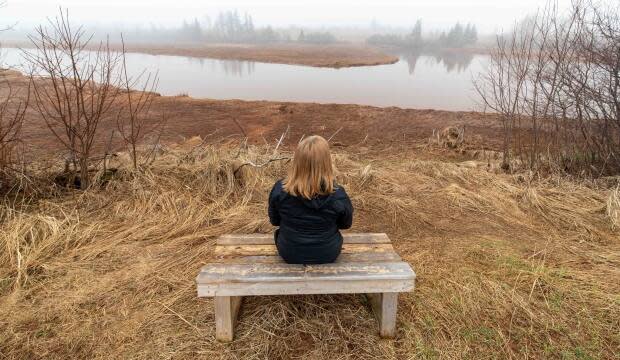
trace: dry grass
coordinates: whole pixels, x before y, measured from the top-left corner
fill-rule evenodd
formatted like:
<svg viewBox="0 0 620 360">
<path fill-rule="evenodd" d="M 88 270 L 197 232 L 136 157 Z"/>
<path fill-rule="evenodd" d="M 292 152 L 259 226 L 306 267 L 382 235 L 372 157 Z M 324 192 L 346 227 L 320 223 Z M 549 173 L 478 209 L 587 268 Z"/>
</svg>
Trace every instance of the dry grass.
<svg viewBox="0 0 620 360">
<path fill-rule="evenodd" d="M 132 43 L 126 45 L 127 51 L 133 53 L 181 56 L 227 60 L 300 65 L 318 67 L 325 67 L 336 68 L 390 64 L 395 63 L 400 59 L 396 56 L 387 54 L 378 48 L 362 45 L 348 43 L 326 44 L 305 44 L 299 43 L 283 44 L 206 44 L 178 43 L 174 45 L 160 45 L 149 43 Z M 27 48 L 33 46 L 28 42 L 10 42 L 4 46 Z M 115 51 L 121 48 L 122 44 L 112 44 L 111 46 Z"/>
<path fill-rule="evenodd" d="M 500 175 L 447 162 L 422 160 L 416 152 L 375 154 L 362 150 L 336 153 L 340 180 L 347 189 L 356 208 L 353 231 L 388 232 L 402 258 L 411 263 L 419 276 L 415 293 L 401 294 L 396 340 L 381 340 L 365 298 L 355 295 L 275 297 L 251 297 L 244 302 L 235 342 L 223 345 L 215 341 L 212 299 L 196 299 L 194 279 L 200 267 L 212 257 L 215 237 L 224 233 L 271 232 L 266 215 L 266 195 L 273 181 L 284 173 L 286 164 L 276 161 L 261 169 L 245 167 L 234 177 L 236 148 L 218 145 L 194 149 L 168 149 L 147 172 L 135 174 L 121 169 L 105 187 L 82 192 L 64 191 L 21 207 L 3 206 L 0 215 L 0 358 L 186 358 L 275 359 L 304 358 L 330 359 L 441 358 L 613 358 L 620 346 L 618 190 L 602 189 L 560 179 L 530 181 L 525 175 Z M 264 155 L 269 149 L 252 148 L 240 158 Z"/>
</svg>

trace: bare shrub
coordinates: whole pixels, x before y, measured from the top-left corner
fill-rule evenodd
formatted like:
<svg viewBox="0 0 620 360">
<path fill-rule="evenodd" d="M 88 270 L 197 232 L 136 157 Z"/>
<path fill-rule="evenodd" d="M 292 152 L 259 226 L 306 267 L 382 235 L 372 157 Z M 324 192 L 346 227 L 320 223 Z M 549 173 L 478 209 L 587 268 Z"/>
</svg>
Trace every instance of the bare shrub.
<svg viewBox="0 0 620 360">
<path fill-rule="evenodd" d="M 7 75 L 8 70 L 0 68 L 0 86 L 5 89 L 6 93 L 0 100 L 0 189 L 9 178 L 7 171 L 10 170 L 16 157 L 16 146 L 21 140 L 21 131 L 30 97 L 30 89 L 27 90 L 25 99 L 20 97 L 20 94 L 12 87 Z M 12 24 L 4 27 L 0 28 L 0 32 L 12 29 Z M 0 8 L 6 7 L 6 1 L 0 1 Z"/>
<path fill-rule="evenodd" d="M 439 137 L 443 146 L 450 148 L 456 148 L 462 144 L 464 140 L 464 128 L 459 128 L 451 126 L 445 128 L 439 133 Z"/>
<path fill-rule="evenodd" d="M 508 169 L 515 157 L 523 164 L 534 170 L 546 167 L 568 172 L 595 175 L 618 173 L 620 169 L 620 155 L 617 151 L 620 147 L 620 105 L 619 101 L 620 81 L 620 6 L 603 8 L 586 1 L 576 1 L 567 14 L 560 13 L 556 3 L 550 3 L 537 14 L 517 24 L 511 33 L 498 36 L 488 71 L 475 81 L 476 88 L 486 107 L 499 114 L 503 126 L 504 166 Z"/>
<path fill-rule="evenodd" d="M 8 80 L 3 79 L 2 86 L 8 89 L 6 94 L 0 101 L 0 180 L 6 180 L 7 170 L 11 169 L 16 157 L 16 147 L 21 139 L 21 131 L 29 101 L 29 97 L 30 93 L 29 88 L 26 92 L 26 97 L 22 98 L 13 88 Z"/>
<path fill-rule="evenodd" d="M 609 219 L 610 223 L 611 223 L 612 229 L 620 229 L 620 185 L 611 191 L 606 204 L 606 214 Z"/>
<path fill-rule="evenodd" d="M 121 35 L 122 45 L 121 81 L 124 93 L 121 109 L 117 117 L 117 128 L 127 148 L 131 158 L 134 170 L 143 165 L 150 157 L 150 153 L 147 152 L 141 162 L 139 159 L 138 146 L 146 137 L 155 133 L 158 140 L 164 127 L 166 120 L 165 113 L 157 117 L 150 117 L 150 112 L 153 101 L 155 97 L 160 96 L 156 92 L 158 81 L 157 74 L 147 73 L 143 72 L 135 78 L 131 78 L 128 74 L 127 68 L 125 43 Z M 137 87 L 138 91 L 131 90 Z"/>
<path fill-rule="evenodd" d="M 446 147 L 451 149 L 455 149 L 460 147 L 464 143 L 464 139 L 465 127 L 461 128 L 453 126 L 449 126 L 437 131 L 433 128 L 433 133 L 428 140 L 428 144 L 434 144 L 442 147 Z"/>
<path fill-rule="evenodd" d="M 47 27 L 40 26 L 36 28 L 36 34 L 29 39 L 36 50 L 23 52 L 30 67 L 30 76 L 35 102 L 35 107 L 53 134 L 68 151 L 72 162 L 79 167 L 81 189 L 89 187 L 89 167 L 100 124 L 110 118 L 112 106 L 119 93 L 119 83 L 118 68 L 119 56 L 111 51 L 108 42 L 99 44 L 97 50 L 89 51 L 90 39 L 81 26 L 75 29 L 70 24 L 68 12 L 61 10 L 59 16 L 50 20 Z"/>
<path fill-rule="evenodd" d="M 583 357 L 612 359 L 617 352 L 618 297 L 617 264 L 618 232 L 611 232 L 604 210 L 609 192 L 561 177 L 519 182 L 516 176 L 497 176 L 484 169 L 464 168 L 451 160 L 421 159 L 418 149 L 360 154 L 358 149 L 335 149 L 333 153 L 339 170 L 338 181 L 347 189 L 356 208 L 355 232 L 382 231 L 389 233 L 400 255 L 426 277 L 414 293 L 400 294 L 398 341 L 378 340 L 370 307 L 362 296 L 338 295 L 283 297 L 249 297 L 239 321 L 236 341 L 222 345 L 214 339 L 213 301 L 197 299 L 191 280 L 204 263 L 214 261 L 214 238 L 226 233 L 273 232 L 264 215 L 268 193 L 274 182 L 286 174 L 287 164 L 278 160 L 260 168 L 245 166 L 249 174 L 240 185 L 233 172 L 238 161 L 260 163 L 271 157 L 275 147 L 250 145 L 236 158 L 238 144 L 214 142 L 195 148 L 204 141 L 197 138 L 169 149 L 147 171 L 137 172 L 125 181 L 110 181 L 109 191 L 88 191 L 78 197 L 50 197 L 21 211 L 8 212 L 0 206 L 0 214 L 9 213 L 0 231 L 0 309 L 2 349 L 12 358 L 31 359 L 34 349 L 55 358 L 156 358 L 165 353 L 182 359 L 209 356 L 214 359 L 288 359 L 292 358 L 389 359 L 435 357 L 449 359 L 474 358 L 530 358 L 537 359 L 571 357 L 575 348 L 583 349 Z M 129 156 L 113 159 L 114 167 L 131 168 Z M 180 162 L 190 151 L 195 162 Z"/>
</svg>

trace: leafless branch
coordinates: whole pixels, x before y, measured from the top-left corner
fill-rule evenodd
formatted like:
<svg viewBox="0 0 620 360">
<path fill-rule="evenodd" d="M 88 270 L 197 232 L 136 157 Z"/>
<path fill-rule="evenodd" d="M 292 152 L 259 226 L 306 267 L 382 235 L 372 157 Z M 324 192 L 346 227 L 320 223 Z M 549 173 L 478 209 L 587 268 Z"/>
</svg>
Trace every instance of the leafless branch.
<svg viewBox="0 0 620 360">
<path fill-rule="evenodd" d="M 158 78 L 157 73 L 153 74 L 142 71 L 140 74 L 133 78 L 128 75 L 125 44 L 123 35 L 121 34 L 121 79 L 124 95 L 125 95 L 116 118 L 117 128 L 129 152 L 133 165 L 134 170 L 138 169 L 140 155 L 137 150 L 140 142 L 147 136 L 153 132 L 162 131 L 165 123 L 165 116 L 159 117 L 151 117 L 150 114 L 152 105 L 155 97 L 157 96 L 156 91 L 158 84 Z M 138 87 L 137 92 L 132 89 Z M 151 156 L 148 153 L 147 158 Z"/>
<path fill-rule="evenodd" d="M 547 166 L 580 173 L 588 172 L 594 175 L 620 172 L 620 95 L 620 7 L 603 7 L 589 0 L 575 0 L 569 12 L 562 13 L 555 2 L 551 2 L 537 14 L 517 24 L 512 32 L 498 36 L 488 69 L 475 83 L 475 87 L 486 107 L 499 114 L 502 125 L 504 150 L 504 164 L 508 169 L 512 158 L 534 170 Z"/>
<path fill-rule="evenodd" d="M 89 164 L 95 142 L 99 140 L 98 131 L 101 123 L 110 120 L 111 110 L 119 93 L 120 78 L 117 70 L 119 57 L 110 49 L 109 41 L 99 43 L 97 49 L 93 51 L 86 50 L 90 43 L 92 36 L 87 35 L 82 27 L 74 28 L 70 22 L 68 12 L 60 8 L 59 16 L 48 20 L 48 25 L 36 27 L 35 34 L 29 37 L 34 49 L 29 51 L 24 50 L 23 54 L 30 67 L 30 81 L 33 91 L 35 107 L 48 128 L 56 138 L 70 153 L 70 157 L 79 163 L 81 188 L 86 189 L 89 185 Z"/>
<path fill-rule="evenodd" d="M 327 140 L 329 143 L 343 128 L 344 127 L 340 127 L 337 131 L 332 134 Z"/>
</svg>

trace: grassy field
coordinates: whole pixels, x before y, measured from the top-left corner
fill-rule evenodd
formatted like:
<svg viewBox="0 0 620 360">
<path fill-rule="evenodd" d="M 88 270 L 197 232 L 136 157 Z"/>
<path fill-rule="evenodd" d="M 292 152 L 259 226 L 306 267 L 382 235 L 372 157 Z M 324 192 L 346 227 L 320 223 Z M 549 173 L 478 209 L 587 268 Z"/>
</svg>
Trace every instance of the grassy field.
<svg viewBox="0 0 620 360">
<path fill-rule="evenodd" d="M 69 190 L 42 183 L 25 199 L 5 198 L 0 214 L 0 358 L 14 359 L 121 358 L 144 359 L 158 358 L 263 359 L 399 359 L 516 358 L 613 359 L 620 348 L 620 192 L 614 179 L 586 182 L 554 177 L 539 179 L 527 173 L 501 174 L 484 166 L 484 161 L 456 161 L 446 151 L 424 143 L 395 145 L 379 150 L 361 145 L 334 149 L 339 179 L 350 195 L 356 209 L 353 231 L 387 232 L 401 256 L 412 265 L 418 276 L 416 292 L 401 295 L 396 340 L 381 340 L 369 306 L 361 295 L 268 297 L 249 297 L 243 304 L 235 342 L 226 345 L 215 341 L 212 299 L 197 299 L 194 280 L 199 268 L 213 256 L 215 237 L 225 233 L 272 232 L 266 213 L 267 193 L 274 181 L 285 173 L 286 163 L 276 161 L 261 169 L 246 167 L 235 176 L 232 170 L 244 161 L 266 159 L 274 150 L 266 145 L 239 151 L 238 144 L 214 141 L 204 144 L 196 138 L 166 147 L 146 172 L 131 172 L 126 155 L 120 154 L 110 165 L 120 169 L 108 182 L 87 191 Z"/>
</svg>

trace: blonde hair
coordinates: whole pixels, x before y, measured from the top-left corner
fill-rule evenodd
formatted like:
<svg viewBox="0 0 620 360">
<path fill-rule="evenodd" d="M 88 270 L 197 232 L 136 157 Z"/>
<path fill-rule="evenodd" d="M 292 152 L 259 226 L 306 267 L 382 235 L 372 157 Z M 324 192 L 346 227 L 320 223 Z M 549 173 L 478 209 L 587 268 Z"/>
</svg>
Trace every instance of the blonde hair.
<svg viewBox="0 0 620 360">
<path fill-rule="evenodd" d="M 314 135 L 306 138 L 299 143 L 295 152 L 292 164 L 290 168 L 287 176 L 283 182 L 284 191 L 294 196 L 299 196 L 310 199 L 318 195 L 326 195 L 334 192 L 334 172 L 328 143 L 323 137 Z"/>
</svg>

